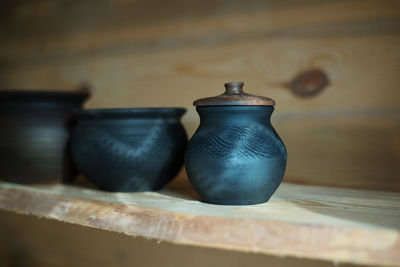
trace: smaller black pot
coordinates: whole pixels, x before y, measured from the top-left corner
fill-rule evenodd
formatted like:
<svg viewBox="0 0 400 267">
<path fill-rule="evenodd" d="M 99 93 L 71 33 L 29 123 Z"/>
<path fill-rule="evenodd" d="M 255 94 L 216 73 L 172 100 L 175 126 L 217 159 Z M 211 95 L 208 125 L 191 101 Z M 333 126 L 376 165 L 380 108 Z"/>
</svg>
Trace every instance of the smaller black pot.
<svg viewBox="0 0 400 267">
<path fill-rule="evenodd" d="M 174 178 L 182 167 L 184 150 L 187 142 L 187 137 L 180 120 L 186 110 L 182 108 L 133 108 L 129 109 L 109 109 L 83 110 L 76 112 L 78 123 L 72 134 L 71 149 L 74 162 L 81 173 L 91 182 L 103 190 L 125 192 L 134 192 L 158 190 Z"/>
</svg>

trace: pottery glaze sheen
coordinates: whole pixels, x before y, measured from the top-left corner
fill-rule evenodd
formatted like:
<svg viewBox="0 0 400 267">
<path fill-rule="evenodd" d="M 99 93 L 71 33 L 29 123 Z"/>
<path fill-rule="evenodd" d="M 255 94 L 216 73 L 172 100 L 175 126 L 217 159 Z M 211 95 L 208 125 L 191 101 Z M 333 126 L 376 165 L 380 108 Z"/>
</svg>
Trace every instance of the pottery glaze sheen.
<svg viewBox="0 0 400 267">
<path fill-rule="evenodd" d="M 180 119 L 186 110 L 182 108 L 131 108 L 129 109 L 108 109 L 82 110 L 77 112 L 78 123 L 73 132 L 71 145 L 73 159 L 79 171 L 91 182 L 103 190 L 121 192 L 136 192 L 158 190 L 175 177 L 183 165 L 183 156 L 187 141 L 186 133 L 181 123 Z"/>
<path fill-rule="evenodd" d="M 243 92 L 243 83 L 225 83 L 226 93 L 216 97 L 200 99 L 194 102 L 200 117 L 200 123 L 199 127 L 189 142 L 185 155 L 185 165 L 189 180 L 204 202 L 215 204 L 230 205 L 240 205 L 257 204 L 267 202 L 276 190 L 283 179 L 287 159 L 285 146 L 270 123 L 270 118 L 274 108 L 274 101 L 268 98 L 249 95 Z"/>
</svg>

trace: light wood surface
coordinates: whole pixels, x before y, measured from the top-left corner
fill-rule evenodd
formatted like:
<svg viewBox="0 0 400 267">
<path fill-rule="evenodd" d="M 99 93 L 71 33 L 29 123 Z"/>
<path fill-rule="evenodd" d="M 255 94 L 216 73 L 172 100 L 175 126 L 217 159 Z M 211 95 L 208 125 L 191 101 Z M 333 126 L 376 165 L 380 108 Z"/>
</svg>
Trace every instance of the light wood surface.
<svg viewBox="0 0 400 267">
<path fill-rule="evenodd" d="M 7 267 L 23 266 L 36 267 L 108 267 L 112 266 L 125 267 L 137 266 L 142 267 L 184 267 L 188 266 L 195 267 L 241 267 L 245 266 L 258 267 L 272 266 L 277 267 L 337 267 L 339 262 L 317 260 L 301 259 L 294 257 L 282 257 L 278 256 L 219 249 L 179 245 L 138 237 L 133 237 L 118 233 L 45 219 L 34 216 L 19 215 L 11 212 L 0 211 L 0 266 Z M 339 267 L 361 266 L 351 264 L 339 263 Z"/>
<path fill-rule="evenodd" d="M 399 263 L 400 235 L 400 193 L 356 190 L 286 184 L 282 184 L 269 203 L 251 206 L 221 206 L 205 204 L 196 200 L 189 189 L 186 181 L 179 179 L 161 192 L 133 193 L 109 193 L 87 188 L 63 185 L 30 187 L 2 182 L 0 186 L 0 209 L 13 211 L 101 229 L 119 232 L 134 236 L 141 236 L 175 243 L 228 249 L 276 255 L 284 255 L 327 260 L 375 265 L 395 265 Z"/>
</svg>

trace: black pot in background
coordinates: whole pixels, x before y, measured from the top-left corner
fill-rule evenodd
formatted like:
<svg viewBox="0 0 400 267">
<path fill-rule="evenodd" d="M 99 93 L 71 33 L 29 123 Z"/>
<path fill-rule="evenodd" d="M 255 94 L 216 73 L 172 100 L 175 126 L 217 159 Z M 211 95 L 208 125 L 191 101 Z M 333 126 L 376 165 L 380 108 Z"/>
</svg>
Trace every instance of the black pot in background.
<svg viewBox="0 0 400 267">
<path fill-rule="evenodd" d="M 89 95 L 85 93 L 38 91 L 0 91 L 0 123 L 1 127 L 0 136 L 0 179 L 18 183 L 48 183 L 65 182 L 70 181 L 74 174 L 68 146 L 69 136 L 73 125 L 72 111 L 80 108 Z"/>
<path fill-rule="evenodd" d="M 103 190 L 125 192 L 134 192 L 156 190 L 161 188 L 177 175 L 183 164 L 183 156 L 187 140 L 186 132 L 179 120 L 186 111 L 182 108 L 132 108 L 128 109 L 112 109 L 82 110 L 76 113 L 78 120 L 77 127 L 73 130 L 71 145 L 73 159 L 79 171 L 91 182 Z"/>
</svg>

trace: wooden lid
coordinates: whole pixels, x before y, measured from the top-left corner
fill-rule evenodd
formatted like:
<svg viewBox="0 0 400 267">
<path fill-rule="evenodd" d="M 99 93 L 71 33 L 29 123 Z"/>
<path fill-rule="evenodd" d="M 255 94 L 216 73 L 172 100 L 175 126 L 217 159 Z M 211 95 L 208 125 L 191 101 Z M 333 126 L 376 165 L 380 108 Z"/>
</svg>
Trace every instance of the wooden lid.
<svg viewBox="0 0 400 267">
<path fill-rule="evenodd" d="M 197 106 L 234 105 L 242 105 L 265 106 L 275 106 L 275 101 L 267 97 L 257 96 L 245 93 L 243 90 L 244 82 L 231 82 L 229 83 L 225 83 L 224 85 L 226 89 L 225 93 L 214 97 L 202 98 L 194 101 L 193 105 Z"/>
</svg>

